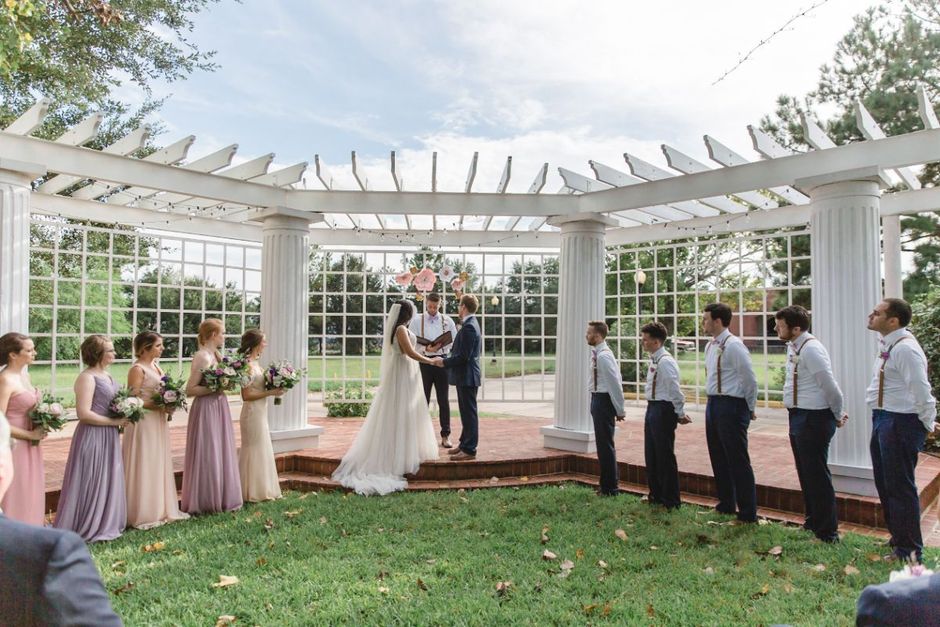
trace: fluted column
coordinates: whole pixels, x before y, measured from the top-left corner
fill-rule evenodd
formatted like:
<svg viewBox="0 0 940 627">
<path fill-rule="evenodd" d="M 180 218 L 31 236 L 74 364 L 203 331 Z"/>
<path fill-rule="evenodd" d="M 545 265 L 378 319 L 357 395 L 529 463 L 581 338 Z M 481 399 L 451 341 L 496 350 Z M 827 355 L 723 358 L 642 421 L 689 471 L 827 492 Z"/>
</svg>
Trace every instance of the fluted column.
<svg viewBox="0 0 940 627">
<path fill-rule="evenodd" d="M 881 299 L 880 187 L 882 180 L 877 171 L 849 172 L 854 177 L 842 181 L 830 177 L 816 184 L 812 181 L 797 182 L 798 186 L 809 191 L 811 202 L 812 331 L 829 350 L 835 376 L 844 394 L 846 411 L 851 419 L 837 431 L 830 448 L 829 464 L 836 490 L 849 493 L 875 495 L 869 449 L 872 422 L 865 401 L 865 391 L 870 380 L 872 363 L 877 351 L 877 335 L 867 329 L 867 315 Z"/>
<path fill-rule="evenodd" d="M 45 173 L 45 169 L 38 166 L 0 158 L 0 335 L 11 331 L 29 333 L 29 233 L 31 180 Z"/>
<path fill-rule="evenodd" d="M 559 290 L 556 356 L 554 424 L 541 429 L 545 447 L 581 452 L 592 452 L 596 450 L 587 383 L 590 366 L 590 350 L 585 341 L 586 324 L 593 320 L 603 320 L 605 313 L 604 295 L 605 275 L 605 226 L 617 224 L 600 214 L 579 214 L 552 218 L 549 223 L 561 227 L 561 244 L 559 264 Z"/>
<path fill-rule="evenodd" d="M 903 292 L 900 215 L 890 215 L 882 217 L 882 235 L 884 263 L 884 298 L 903 298 Z"/>
<path fill-rule="evenodd" d="M 288 360 L 298 367 L 306 367 L 308 354 L 308 314 L 309 292 L 307 272 L 309 248 L 309 225 L 317 216 L 284 208 L 272 208 L 261 213 L 258 219 L 263 224 L 261 318 L 261 327 L 268 340 L 262 366 L 274 361 Z M 272 442 L 276 453 L 316 447 L 323 428 L 309 425 L 307 413 L 307 376 L 303 381 L 282 397 L 282 405 L 273 405 L 273 399 L 268 399 L 268 417 Z"/>
</svg>

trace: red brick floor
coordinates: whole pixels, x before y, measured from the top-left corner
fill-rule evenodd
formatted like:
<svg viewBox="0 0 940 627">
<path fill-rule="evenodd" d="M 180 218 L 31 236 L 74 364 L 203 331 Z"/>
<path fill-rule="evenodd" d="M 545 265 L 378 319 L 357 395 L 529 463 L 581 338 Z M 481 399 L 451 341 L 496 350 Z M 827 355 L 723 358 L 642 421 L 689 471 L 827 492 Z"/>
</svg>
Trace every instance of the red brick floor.
<svg viewBox="0 0 940 627">
<path fill-rule="evenodd" d="M 440 462 L 424 464 L 412 483 L 416 489 L 505 486 L 576 480 L 586 483 L 596 482 L 597 469 L 593 456 L 574 456 L 567 452 L 543 448 L 539 427 L 552 422 L 543 418 L 514 417 L 482 419 L 477 460 L 458 464 L 464 468 L 456 473 L 443 448 Z M 749 450 L 758 486 L 758 497 L 762 512 L 776 518 L 798 521 L 801 504 L 797 477 L 788 440 L 779 432 L 753 432 L 749 438 Z M 286 484 L 319 474 L 317 487 L 336 487 L 327 477 L 345 452 L 362 423 L 361 419 L 318 418 L 312 421 L 326 428 L 318 447 L 281 456 L 279 463 L 286 471 L 282 476 Z M 706 447 L 703 420 L 677 429 L 676 447 L 684 499 L 704 505 L 714 504 L 710 464 Z M 645 482 L 642 420 L 629 419 L 619 424 L 616 445 L 624 489 L 641 493 Z M 917 470 L 917 483 L 930 505 L 924 516 L 925 542 L 940 547 L 940 533 L 937 529 L 936 491 L 940 484 L 940 459 L 922 454 Z M 66 437 L 43 442 L 47 492 L 58 492 L 71 439 Z M 869 527 L 882 526 L 877 499 L 844 495 L 840 501 L 840 519 L 862 521 Z M 182 469 L 186 430 L 184 424 L 170 428 L 174 467 L 178 472 Z M 860 517 L 854 508 L 869 509 L 875 513 Z M 451 439 L 457 441 L 459 423 Z M 568 465 L 560 474 L 562 462 Z M 499 481 L 490 480 L 491 472 Z"/>
</svg>

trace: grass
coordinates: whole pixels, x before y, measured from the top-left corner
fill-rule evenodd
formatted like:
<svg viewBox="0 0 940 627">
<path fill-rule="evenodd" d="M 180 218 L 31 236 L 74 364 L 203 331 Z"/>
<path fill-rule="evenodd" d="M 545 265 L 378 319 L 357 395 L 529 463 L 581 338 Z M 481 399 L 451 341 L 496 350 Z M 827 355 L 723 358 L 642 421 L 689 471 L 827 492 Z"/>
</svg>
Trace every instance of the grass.
<svg viewBox="0 0 940 627">
<path fill-rule="evenodd" d="M 348 357 L 310 358 L 307 363 L 309 376 L 308 391 L 319 392 L 325 386 L 329 390 L 342 388 L 344 378 L 354 385 L 356 381 L 364 379 L 376 385 L 379 371 L 379 356 L 374 356 Z M 521 374 L 555 374 L 555 355 L 546 355 L 543 363 L 541 357 L 530 357 L 518 355 L 498 356 L 494 364 L 492 355 L 480 355 L 485 378 L 517 377 Z M 768 362 L 755 361 L 755 369 L 761 391 L 767 385 L 771 391 L 782 389 L 775 381 L 775 371 L 784 366 L 785 355 L 768 355 Z M 81 369 L 78 365 L 59 365 L 56 369 L 57 392 L 68 407 L 74 406 L 74 396 L 72 386 Z M 683 386 L 691 387 L 696 384 L 695 352 L 680 352 L 678 356 Z M 45 390 L 51 388 L 52 380 L 51 368 L 47 365 L 37 365 L 29 368 L 33 384 Z M 130 363 L 116 363 L 110 369 L 113 377 L 120 382 L 126 382 Z M 166 361 L 163 367 L 174 377 L 180 370 L 175 362 Z M 183 361 L 181 376 L 188 376 L 189 362 Z M 704 384 L 704 369 L 700 380 Z M 646 376 L 641 363 L 642 376 Z"/>
<path fill-rule="evenodd" d="M 853 624 L 855 599 L 866 584 L 887 581 L 890 566 L 870 558 L 883 551 L 875 539 L 850 534 L 837 546 L 817 544 L 801 529 L 779 525 L 729 526 L 727 517 L 689 505 L 674 514 L 646 506 L 633 496 L 599 500 L 587 487 L 569 485 L 537 488 L 401 494 L 368 498 L 338 493 L 287 494 L 283 500 L 250 506 L 240 512 L 202 517 L 144 532 L 130 531 L 116 541 L 91 547 L 117 612 L 131 625 L 212 625 L 222 616 L 235 616 L 238 625 L 309 624 L 662 624 Z M 238 584 L 215 589 L 221 575 L 238 577 Z M 562 560 L 574 562 L 569 577 L 560 577 Z M 509 592 L 498 594 L 497 584 L 510 580 Z M 558 556 L 554 561 L 541 559 L 546 548 Z M 782 548 L 779 558 L 766 554 L 775 545 Z M 929 549 L 925 556 L 932 565 L 938 552 Z M 614 535 L 617 528 L 626 531 L 626 541 Z M 160 550 L 144 550 L 155 542 L 163 543 Z M 539 541 L 544 526 L 549 541 Z"/>
</svg>

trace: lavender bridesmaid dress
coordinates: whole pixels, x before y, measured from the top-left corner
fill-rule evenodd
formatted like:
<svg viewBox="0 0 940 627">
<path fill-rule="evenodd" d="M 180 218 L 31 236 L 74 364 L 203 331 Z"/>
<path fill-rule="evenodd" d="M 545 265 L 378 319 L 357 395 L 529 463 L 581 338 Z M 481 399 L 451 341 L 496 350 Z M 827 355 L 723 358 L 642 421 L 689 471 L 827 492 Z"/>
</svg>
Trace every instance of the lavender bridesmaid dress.
<svg viewBox="0 0 940 627">
<path fill-rule="evenodd" d="M 87 542 L 111 540 L 120 536 L 126 525 L 126 510 L 125 481 L 119 432 L 115 421 L 115 426 L 98 426 L 80 423 L 73 436 L 64 475 L 60 499 L 54 527 L 76 532 Z M 95 389 L 90 409 L 100 416 L 110 416 L 108 407 L 120 386 L 111 378 L 95 377 Z"/>
<path fill-rule="evenodd" d="M 44 525 L 45 499 L 45 477 L 41 445 L 34 445 L 29 441 L 18 440 L 12 451 L 14 478 L 0 505 L 5 515 L 14 520 L 40 526 Z M 33 428 L 28 412 L 39 402 L 40 394 L 39 389 L 31 391 L 20 391 L 10 397 L 7 412 L 7 417 L 11 425 L 30 432 Z"/>
<path fill-rule="evenodd" d="M 214 393 L 194 398 L 189 415 L 182 487 L 182 510 L 191 514 L 198 514 L 237 510 L 243 506 L 242 492 L 233 429 L 228 400 L 223 393 Z"/>
</svg>

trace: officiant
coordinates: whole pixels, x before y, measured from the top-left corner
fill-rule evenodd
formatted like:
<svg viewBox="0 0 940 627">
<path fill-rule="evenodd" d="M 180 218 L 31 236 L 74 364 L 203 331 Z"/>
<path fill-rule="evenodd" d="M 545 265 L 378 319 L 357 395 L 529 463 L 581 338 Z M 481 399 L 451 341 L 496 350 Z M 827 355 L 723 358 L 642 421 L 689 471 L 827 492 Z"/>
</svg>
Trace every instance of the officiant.
<svg viewBox="0 0 940 627">
<path fill-rule="evenodd" d="M 442 299 L 439 293 L 429 293 L 425 299 L 425 311 L 419 316 L 414 316 L 409 324 L 409 328 L 418 338 L 417 352 L 430 358 L 448 356 L 456 333 L 456 325 L 450 317 L 440 312 Z M 426 400 L 430 403 L 432 387 L 435 391 L 437 403 L 439 408 L 441 444 L 444 448 L 453 448 L 449 437 L 451 432 L 450 421 L 449 388 L 447 370 L 422 363 L 420 368 Z"/>
</svg>

